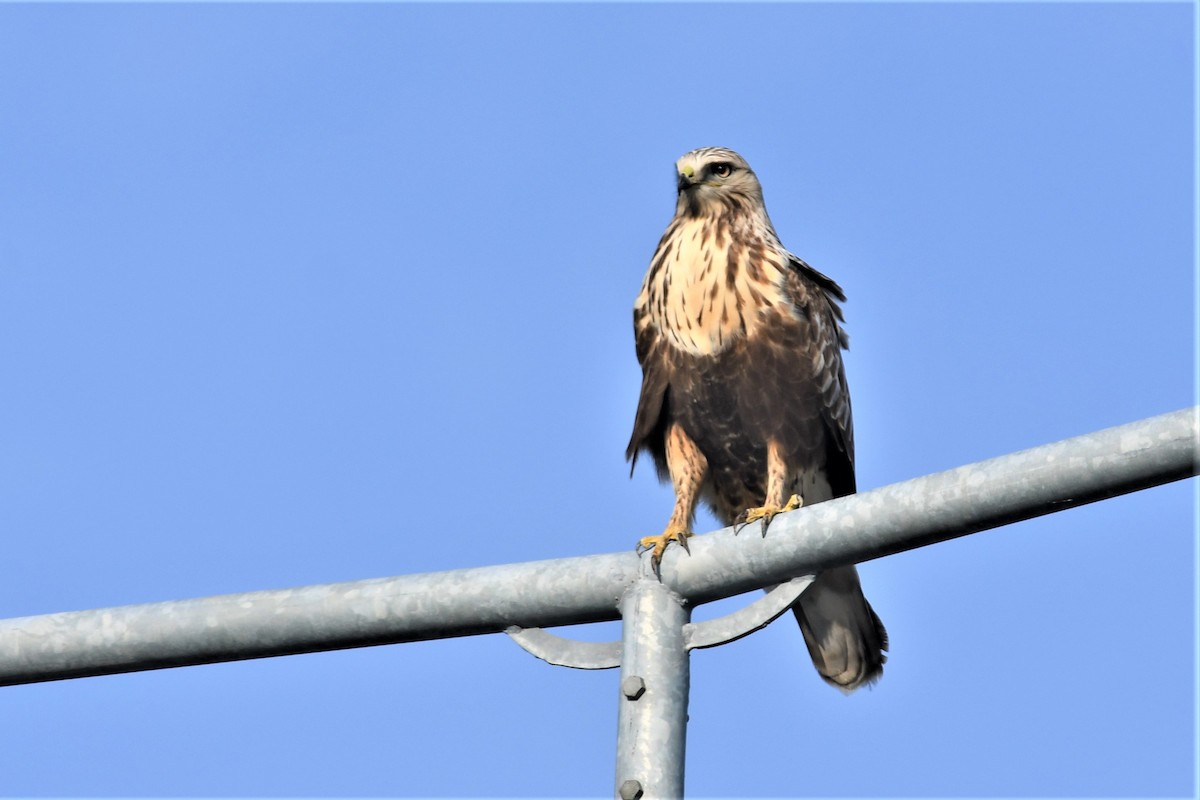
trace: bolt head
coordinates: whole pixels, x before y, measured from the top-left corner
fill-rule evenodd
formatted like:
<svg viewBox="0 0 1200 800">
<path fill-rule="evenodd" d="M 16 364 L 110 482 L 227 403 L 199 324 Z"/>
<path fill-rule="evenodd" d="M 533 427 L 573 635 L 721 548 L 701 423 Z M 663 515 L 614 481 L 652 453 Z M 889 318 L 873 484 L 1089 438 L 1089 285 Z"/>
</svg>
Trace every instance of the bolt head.
<svg viewBox="0 0 1200 800">
<path fill-rule="evenodd" d="M 623 782 L 619 789 L 619 795 L 622 800 L 639 800 L 643 795 L 643 788 L 639 781 L 630 779 Z"/>
<path fill-rule="evenodd" d="M 628 676 L 621 682 L 621 690 L 625 697 L 630 700 L 637 700 L 644 694 L 646 687 L 644 679 L 639 676 Z"/>
</svg>

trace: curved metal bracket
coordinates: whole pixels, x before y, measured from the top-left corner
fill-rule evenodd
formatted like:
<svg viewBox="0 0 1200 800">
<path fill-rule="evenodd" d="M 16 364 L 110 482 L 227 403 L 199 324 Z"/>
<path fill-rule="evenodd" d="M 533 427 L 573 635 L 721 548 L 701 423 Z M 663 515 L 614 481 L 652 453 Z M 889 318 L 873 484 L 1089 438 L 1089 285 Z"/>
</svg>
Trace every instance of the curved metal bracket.
<svg viewBox="0 0 1200 800">
<path fill-rule="evenodd" d="M 715 619 L 685 625 L 684 632 L 685 642 L 688 650 L 711 647 L 734 641 L 763 628 L 784 613 L 813 581 L 815 576 L 809 575 L 794 578 L 786 583 L 777 585 L 756 601 L 739 610 Z"/>
<path fill-rule="evenodd" d="M 758 600 L 739 610 L 715 619 L 697 623 L 689 623 L 684 626 L 684 639 L 687 650 L 711 647 L 737 640 L 764 627 L 777 618 L 792 605 L 812 582 L 815 576 L 799 576 L 775 587 Z M 540 628 L 525 629 L 518 626 L 511 626 L 504 631 L 523 649 L 550 664 L 582 669 L 606 669 L 620 667 L 621 642 L 585 642 L 562 637 Z"/>
<path fill-rule="evenodd" d="M 606 669 L 620 667 L 621 644 L 619 641 L 605 642 L 590 642 L 574 640 L 552 634 L 541 628 L 524 629 L 518 626 L 510 626 L 505 631 L 518 645 L 531 654 L 553 665 L 584 669 Z"/>
</svg>

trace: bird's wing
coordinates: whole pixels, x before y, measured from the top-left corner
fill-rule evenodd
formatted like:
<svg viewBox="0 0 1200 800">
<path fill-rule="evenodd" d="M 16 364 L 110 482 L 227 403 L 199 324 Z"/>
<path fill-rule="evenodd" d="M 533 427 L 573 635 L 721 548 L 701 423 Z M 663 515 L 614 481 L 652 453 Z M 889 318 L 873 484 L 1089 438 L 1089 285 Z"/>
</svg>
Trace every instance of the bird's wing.
<svg viewBox="0 0 1200 800">
<path fill-rule="evenodd" d="M 661 478 L 666 468 L 665 449 L 663 443 L 667 412 L 667 394 L 670 381 L 671 369 L 666 350 L 666 345 L 656 328 L 643 316 L 644 312 L 639 307 L 634 313 L 636 347 L 638 359 L 644 373 L 632 434 L 626 450 L 626 459 L 631 462 L 631 474 L 636 463 L 639 452 L 645 446 L 654 457 L 657 469 Z"/>
<path fill-rule="evenodd" d="M 822 406 L 822 417 L 831 436 L 832 445 L 828 465 L 831 472 L 842 470 L 849 474 L 842 477 L 840 494 L 854 492 L 854 445 L 851 403 L 841 350 L 848 348 L 848 337 L 841 325 L 843 315 L 839 302 L 845 301 L 845 294 L 836 282 L 814 269 L 801 259 L 793 255 L 789 258 L 788 292 L 800 306 L 800 313 L 811 321 L 814 376 Z"/>
</svg>

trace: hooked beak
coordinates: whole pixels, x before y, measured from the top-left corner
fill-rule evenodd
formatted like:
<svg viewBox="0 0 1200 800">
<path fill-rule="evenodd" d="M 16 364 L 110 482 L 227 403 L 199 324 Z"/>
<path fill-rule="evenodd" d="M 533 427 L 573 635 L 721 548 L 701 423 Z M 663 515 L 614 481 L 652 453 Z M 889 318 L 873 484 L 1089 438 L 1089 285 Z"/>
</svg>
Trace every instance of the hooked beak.
<svg viewBox="0 0 1200 800">
<path fill-rule="evenodd" d="M 677 175 L 677 190 L 681 192 L 694 185 L 695 172 L 692 166 L 689 165 L 682 168 Z"/>
</svg>

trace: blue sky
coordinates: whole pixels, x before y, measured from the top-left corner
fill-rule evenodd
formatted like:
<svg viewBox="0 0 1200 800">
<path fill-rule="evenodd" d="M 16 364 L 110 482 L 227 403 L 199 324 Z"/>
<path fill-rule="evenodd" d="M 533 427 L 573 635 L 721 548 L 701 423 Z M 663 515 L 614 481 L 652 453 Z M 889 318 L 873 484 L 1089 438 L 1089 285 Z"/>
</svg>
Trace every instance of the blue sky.
<svg viewBox="0 0 1200 800">
<path fill-rule="evenodd" d="M 639 388 L 629 309 L 673 204 L 672 162 L 684 151 L 713 143 L 737 148 L 756 169 L 784 244 L 845 287 L 860 488 L 870 488 L 1194 404 L 1194 6 L 1187 4 L 721 4 L 717 5 L 0 5 L 0 617 L 17 616 L 621 550 L 663 527 L 672 499 L 648 468 L 629 479 L 623 456 Z M 790 622 L 693 657 L 687 779 L 691 796 L 1161 796 L 1195 791 L 1195 482 L 1183 482 L 862 565 L 864 588 L 891 633 L 892 655 L 880 684 L 846 699 L 819 681 Z M 0 689 L 0 794 L 39 796 L 607 796 L 612 784 L 618 676 L 550 668 L 495 635 Z"/>
</svg>

